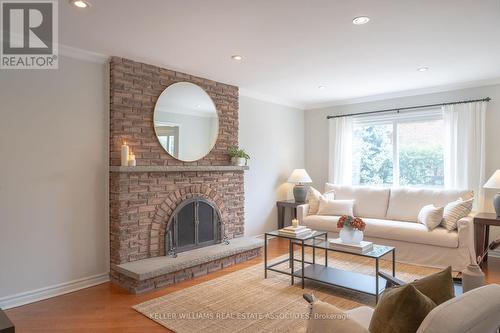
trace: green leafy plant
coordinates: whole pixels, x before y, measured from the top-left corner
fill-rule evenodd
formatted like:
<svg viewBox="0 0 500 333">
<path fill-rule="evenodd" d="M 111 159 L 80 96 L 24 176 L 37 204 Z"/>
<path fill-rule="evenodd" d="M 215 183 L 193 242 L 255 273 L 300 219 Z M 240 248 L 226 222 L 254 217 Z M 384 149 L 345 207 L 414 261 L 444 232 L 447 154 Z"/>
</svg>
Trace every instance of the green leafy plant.
<svg viewBox="0 0 500 333">
<path fill-rule="evenodd" d="M 243 158 L 248 160 L 251 157 L 242 149 L 240 149 L 236 146 L 234 146 L 229 148 L 228 153 L 231 158 L 234 157 Z"/>
</svg>

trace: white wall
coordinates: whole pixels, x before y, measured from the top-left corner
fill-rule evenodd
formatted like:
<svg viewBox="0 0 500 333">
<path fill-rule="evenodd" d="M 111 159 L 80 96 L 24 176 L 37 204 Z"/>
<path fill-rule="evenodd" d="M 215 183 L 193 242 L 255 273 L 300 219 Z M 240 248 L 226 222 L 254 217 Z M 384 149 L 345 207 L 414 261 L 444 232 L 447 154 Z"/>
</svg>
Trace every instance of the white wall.
<svg viewBox="0 0 500 333">
<path fill-rule="evenodd" d="M 59 70 L 0 70 L 0 77 L 0 247 L 0 307 L 9 307 L 24 301 L 32 300 L 49 291 L 45 290 L 12 299 L 17 294 L 64 283 L 50 293 L 104 281 L 109 270 L 109 256 L 107 216 L 108 114 L 107 81 L 108 73 L 106 64 L 64 58 L 60 58 Z"/>
<path fill-rule="evenodd" d="M 262 101 L 240 95 L 239 122 L 239 139 L 240 147 L 246 150 L 252 158 L 249 162 L 250 170 L 245 173 L 245 235 L 257 235 L 277 228 L 276 200 L 291 198 L 291 185 L 285 182 L 294 168 L 304 168 L 304 112 L 301 110 Z"/>
<path fill-rule="evenodd" d="M 499 131 L 500 125 L 500 85 L 488 86 L 430 94 L 383 100 L 356 104 L 342 105 L 322 109 L 306 110 L 305 115 L 305 144 L 307 148 L 305 152 L 305 160 L 306 168 L 314 182 L 314 186 L 322 189 L 328 178 L 328 122 L 325 116 L 330 115 L 352 113 L 416 105 L 439 103 L 487 97 L 492 97 L 487 109 L 486 122 L 486 177 L 490 176 L 496 169 L 500 169 Z M 494 212 L 491 200 L 496 191 L 487 189 L 487 210 Z M 489 238 L 500 238 L 500 228 L 495 228 Z"/>
</svg>

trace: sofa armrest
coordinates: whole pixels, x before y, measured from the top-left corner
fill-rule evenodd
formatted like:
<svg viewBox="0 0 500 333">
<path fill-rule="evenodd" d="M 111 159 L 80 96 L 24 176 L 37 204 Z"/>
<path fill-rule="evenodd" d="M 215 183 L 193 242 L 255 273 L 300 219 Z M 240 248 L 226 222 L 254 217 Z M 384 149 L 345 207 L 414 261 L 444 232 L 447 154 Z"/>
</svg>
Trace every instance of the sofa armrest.
<svg viewBox="0 0 500 333">
<path fill-rule="evenodd" d="M 301 224 L 303 220 L 308 214 L 309 212 L 309 204 L 304 204 L 297 206 L 297 219 L 298 219 Z"/>
<path fill-rule="evenodd" d="M 474 224 L 472 216 L 468 216 L 461 219 L 457 222 L 458 234 L 459 242 L 458 246 L 461 248 L 467 248 L 469 252 L 471 260 L 471 264 L 476 262 L 476 258 L 474 242 Z"/>
</svg>

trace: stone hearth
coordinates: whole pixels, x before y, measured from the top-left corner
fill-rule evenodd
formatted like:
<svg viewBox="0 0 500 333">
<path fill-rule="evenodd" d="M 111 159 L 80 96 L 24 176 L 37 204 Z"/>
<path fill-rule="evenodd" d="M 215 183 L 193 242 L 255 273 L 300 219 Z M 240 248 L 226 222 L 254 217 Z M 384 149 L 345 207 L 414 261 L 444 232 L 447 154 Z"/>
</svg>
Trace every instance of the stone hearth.
<svg viewBox="0 0 500 333">
<path fill-rule="evenodd" d="M 110 66 L 110 241 L 111 279 L 132 292 L 145 291 L 194 276 L 199 273 L 224 267 L 225 263 L 245 260 L 259 254 L 259 244 L 249 248 L 244 246 L 234 253 L 222 248 L 216 257 L 207 257 L 201 261 L 187 261 L 195 266 L 187 267 L 160 260 L 164 266 L 159 269 L 165 273 L 142 281 L 132 274 L 125 274 L 127 265 L 140 261 L 145 265 L 153 258 L 165 258 L 165 237 L 166 225 L 178 205 L 189 198 L 205 198 L 217 206 L 224 234 L 229 240 L 242 237 L 244 233 L 244 187 L 243 180 L 246 167 L 231 167 L 227 151 L 230 146 L 238 145 L 238 88 L 213 81 L 113 56 Z M 208 155 L 196 162 L 183 162 L 175 159 L 164 151 L 154 133 L 153 120 L 154 106 L 159 96 L 167 86 L 182 81 L 194 83 L 203 88 L 213 100 L 219 117 L 219 134 L 214 147 Z M 137 167 L 120 167 L 120 147 L 125 140 L 136 156 Z M 170 267 L 179 267 L 179 271 L 173 272 Z"/>
<path fill-rule="evenodd" d="M 166 256 L 162 256 L 135 261 L 115 266 L 113 280 L 117 282 L 123 287 L 133 293 L 139 293 L 166 286 L 185 280 L 204 275 L 256 257 L 260 255 L 260 250 L 263 245 L 263 240 L 255 238 L 237 238 L 232 240 L 229 245 L 219 244 L 180 253 L 174 258 Z"/>
</svg>

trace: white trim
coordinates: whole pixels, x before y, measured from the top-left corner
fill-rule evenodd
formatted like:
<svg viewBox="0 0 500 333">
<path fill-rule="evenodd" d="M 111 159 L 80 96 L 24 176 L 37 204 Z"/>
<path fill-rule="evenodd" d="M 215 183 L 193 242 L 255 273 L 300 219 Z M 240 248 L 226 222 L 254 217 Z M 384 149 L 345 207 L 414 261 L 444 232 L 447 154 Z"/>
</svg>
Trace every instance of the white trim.
<svg viewBox="0 0 500 333">
<path fill-rule="evenodd" d="M 20 293 L 0 298 L 0 309 L 7 309 L 43 300 L 72 292 L 97 285 L 110 281 L 108 272 L 100 274 L 78 279 L 71 281 L 34 290 Z"/>
<path fill-rule="evenodd" d="M 255 99 L 262 101 L 269 102 L 275 104 L 281 105 L 303 110 L 304 108 L 305 110 L 305 105 L 299 103 L 295 103 L 276 97 L 268 95 L 253 91 L 243 88 L 239 87 L 239 95 Z"/>
<path fill-rule="evenodd" d="M 470 81 L 430 87 L 396 92 L 386 93 L 362 97 L 350 99 L 342 99 L 321 103 L 306 104 L 305 108 L 307 110 L 312 110 L 344 105 L 357 104 L 361 103 L 386 100 L 406 97 L 451 91 L 488 86 L 496 85 L 500 84 L 500 78 L 494 78 L 490 79 L 474 81 Z"/>
<path fill-rule="evenodd" d="M 500 258 L 500 250 L 494 250 L 489 252 L 489 256 L 497 258 Z"/>
<path fill-rule="evenodd" d="M 59 55 L 62 56 L 80 60 L 88 61 L 103 64 L 109 61 L 110 56 L 102 54 L 81 49 L 69 46 L 62 44 L 58 44 L 59 51 Z"/>
</svg>

